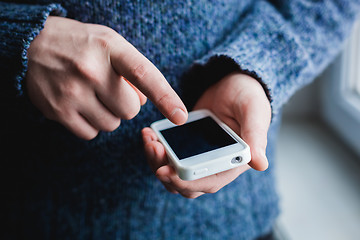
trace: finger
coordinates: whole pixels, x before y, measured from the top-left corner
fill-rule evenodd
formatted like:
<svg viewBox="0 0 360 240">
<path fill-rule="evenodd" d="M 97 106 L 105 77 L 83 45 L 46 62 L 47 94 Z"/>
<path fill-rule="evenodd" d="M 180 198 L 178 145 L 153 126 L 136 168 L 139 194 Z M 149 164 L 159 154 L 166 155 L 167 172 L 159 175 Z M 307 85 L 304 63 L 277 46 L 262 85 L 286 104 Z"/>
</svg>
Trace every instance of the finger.
<svg viewBox="0 0 360 240">
<path fill-rule="evenodd" d="M 183 197 L 190 198 L 196 198 L 204 194 L 204 192 L 200 192 L 194 191 L 190 188 L 188 186 L 194 181 L 184 181 L 179 178 L 176 174 L 174 169 L 170 166 L 169 165 L 165 165 L 161 167 L 156 171 L 156 175 L 158 178 L 169 192 L 176 193 L 180 193 Z M 183 185 L 180 184 L 181 181 Z M 177 182 L 177 184 L 174 183 Z"/>
<path fill-rule="evenodd" d="M 179 178 L 176 173 L 174 169 L 169 165 L 165 165 L 160 168 L 156 171 L 156 175 L 162 182 L 170 185 L 180 193 L 202 192 L 203 193 L 215 193 L 238 177 L 241 174 L 251 168 L 247 165 L 242 166 L 212 175 L 206 177 L 191 181 L 185 181 Z"/>
<path fill-rule="evenodd" d="M 158 168 L 167 164 L 168 162 L 166 158 L 165 150 L 159 149 L 157 148 L 164 147 L 158 142 L 158 139 L 154 131 L 150 128 L 144 128 L 143 130 L 142 128 L 142 133 L 143 141 L 145 146 L 145 150 L 149 163 L 149 164 L 153 171 L 155 173 Z M 166 183 L 162 181 L 162 183 L 167 190 L 172 193 L 177 194 L 178 192 L 171 185 Z"/>
<path fill-rule="evenodd" d="M 114 71 L 111 75 L 110 80 L 107 85 L 100 87 L 96 90 L 98 96 L 101 101 L 114 115 L 122 119 L 128 120 L 133 118 L 137 115 L 140 110 L 140 100 L 139 96 L 133 87 L 131 87 L 127 81 L 123 78 L 118 76 Z"/>
<path fill-rule="evenodd" d="M 151 128 L 147 127 L 146 127 L 141 130 L 141 131 L 143 139 L 144 144 L 146 144 L 152 141 L 158 141 L 158 138 L 155 133 Z"/>
<path fill-rule="evenodd" d="M 119 35 L 119 37 L 112 43 L 112 47 L 110 51 L 110 57 L 111 63 L 115 71 L 120 75 L 125 77 L 152 101 L 155 105 L 164 115 L 167 118 L 175 124 L 182 124 L 186 122 L 187 118 L 187 111 L 185 106 L 176 93 L 171 87 L 159 70 L 134 47 Z"/>
<path fill-rule="evenodd" d="M 267 138 L 267 134 L 270 122 L 271 115 L 271 111 L 269 103 L 267 97 L 253 97 L 251 101 L 247 101 L 246 104 L 242 104 L 240 108 L 236 109 L 239 111 L 236 114 L 240 122 L 240 129 L 241 133 L 240 134 L 244 141 L 250 146 L 251 152 L 251 160 L 249 164 L 251 167 L 262 172 L 268 168 L 268 161 L 266 155 Z"/>
<path fill-rule="evenodd" d="M 214 175 L 200 179 L 191 181 L 186 181 L 179 178 L 175 171 L 171 166 L 167 165 L 160 167 L 156 172 L 156 176 L 157 176 L 159 180 L 170 185 L 180 193 L 201 192 L 202 192 L 217 183 L 210 181 L 217 175 Z"/>
<path fill-rule="evenodd" d="M 157 140 L 156 136 L 153 131 L 149 128 L 145 128 L 142 130 L 142 134 L 144 143 L 144 148 L 147 159 L 150 167 L 154 173 L 158 170 L 157 169 L 167 164 L 168 164 L 167 156 L 165 150 L 164 146 L 159 142 Z"/>
<path fill-rule="evenodd" d="M 177 175 L 174 169 L 174 168 L 169 165 L 164 165 L 157 169 L 155 174 L 158 179 L 165 184 L 169 184 L 174 188 L 182 190 L 182 188 L 176 187 L 177 186 L 173 183 L 179 180 L 182 181 Z"/>
<path fill-rule="evenodd" d="M 158 168 L 154 168 L 154 170 L 153 170 L 157 177 L 162 183 L 166 189 L 168 191 L 175 194 L 179 193 L 172 185 L 170 180 L 166 177 L 157 175 L 156 173 L 158 169 L 163 167 L 164 165 L 165 167 L 167 162 Z M 168 166 L 168 167 L 172 168 L 169 166 Z"/>
<path fill-rule="evenodd" d="M 250 167 L 249 165 L 244 165 L 232 169 L 215 174 L 201 179 L 198 179 L 199 183 L 204 185 L 207 186 L 203 188 L 202 191 L 206 193 L 215 193 L 221 189 L 225 186 L 234 181 L 240 175 L 251 168 Z M 216 183 L 211 185 L 207 184 L 208 182 Z"/>
<path fill-rule="evenodd" d="M 186 198 L 193 199 L 197 198 L 205 194 L 204 192 L 180 192 L 181 195 Z"/>
<path fill-rule="evenodd" d="M 73 113 L 67 116 L 62 116 L 62 118 L 58 121 L 73 133 L 80 138 L 87 140 L 90 140 L 96 137 L 99 131 L 92 126 L 85 118 L 78 113 L 77 112 L 73 112 Z"/>
<path fill-rule="evenodd" d="M 120 123 L 120 118 L 119 118 L 115 116 L 100 102 L 98 98 L 94 95 L 94 96 L 87 99 L 87 103 L 82 105 L 81 109 L 78 110 L 81 115 L 86 118 L 87 121 L 96 129 L 110 132 L 115 130 L 115 129 L 119 127 Z"/>
<path fill-rule="evenodd" d="M 135 91 L 138 95 L 139 96 L 140 104 L 143 105 L 146 103 L 147 99 L 147 97 L 138 89 L 130 82 L 125 78 L 124 78 L 127 82 Z"/>
<path fill-rule="evenodd" d="M 170 192 L 171 193 L 175 194 L 179 194 L 179 192 L 173 188 L 170 184 L 164 183 L 162 181 L 162 183 L 166 190 Z"/>
</svg>

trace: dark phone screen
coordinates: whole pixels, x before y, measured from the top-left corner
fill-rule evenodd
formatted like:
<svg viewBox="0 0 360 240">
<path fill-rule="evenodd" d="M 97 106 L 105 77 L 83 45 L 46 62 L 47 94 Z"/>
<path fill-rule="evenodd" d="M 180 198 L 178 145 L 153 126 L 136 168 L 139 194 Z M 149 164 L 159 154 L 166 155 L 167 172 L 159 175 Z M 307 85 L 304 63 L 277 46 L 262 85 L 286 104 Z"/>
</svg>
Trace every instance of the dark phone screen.
<svg viewBox="0 0 360 240">
<path fill-rule="evenodd" d="M 180 160 L 189 157 L 203 153 L 223 147 L 236 143 L 236 141 L 227 133 L 210 117 L 206 117 L 183 125 L 160 131 L 168 143 Z"/>
</svg>

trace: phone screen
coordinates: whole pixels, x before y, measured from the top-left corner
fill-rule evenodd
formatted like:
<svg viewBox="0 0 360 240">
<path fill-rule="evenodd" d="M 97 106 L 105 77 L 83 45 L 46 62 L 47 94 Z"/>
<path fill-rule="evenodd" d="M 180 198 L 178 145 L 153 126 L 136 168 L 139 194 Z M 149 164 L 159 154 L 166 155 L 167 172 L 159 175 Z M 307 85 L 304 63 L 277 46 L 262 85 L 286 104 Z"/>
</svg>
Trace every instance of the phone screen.
<svg viewBox="0 0 360 240">
<path fill-rule="evenodd" d="M 203 153 L 237 143 L 238 142 L 223 129 L 210 117 L 206 117 L 183 125 L 160 131 L 168 143 L 180 160 Z"/>
</svg>

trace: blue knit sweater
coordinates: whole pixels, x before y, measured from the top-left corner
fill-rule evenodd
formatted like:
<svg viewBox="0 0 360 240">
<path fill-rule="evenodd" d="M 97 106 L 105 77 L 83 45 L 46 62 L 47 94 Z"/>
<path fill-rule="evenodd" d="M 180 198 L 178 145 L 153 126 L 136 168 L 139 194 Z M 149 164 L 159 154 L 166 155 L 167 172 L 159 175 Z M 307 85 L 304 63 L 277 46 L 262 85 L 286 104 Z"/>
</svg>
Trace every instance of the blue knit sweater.
<svg viewBox="0 0 360 240">
<path fill-rule="evenodd" d="M 270 231 L 278 214 L 278 199 L 275 188 L 273 172 L 274 144 L 282 106 L 297 89 L 310 82 L 323 70 L 339 51 L 360 8 L 360 2 L 348 0 L 325 0 L 321 1 L 289 0 L 258 1 L 244 0 L 194 0 L 184 1 L 76 0 L 18 0 L 9 2 L 0 1 L 0 55 L 1 139 L 7 141 L 2 145 L 1 192 L 7 225 L 4 238 L 49 239 L 253 239 Z M 31 42 L 41 30 L 49 14 L 64 16 L 84 22 L 103 24 L 115 29 L 156 65 L 184 100 L 190 109 L 204 90 L 230 72 L 241 71 L 251 75 L 260 81 L 271 100 L 273 119 L 269 133 L 269 144 L 267 152 L 271 167 L 265 172 L 248 171 L 217 193 L 203 196 L 192 200 L 168 193 L 151 172 L 143 156 L 140 129 L 163 116 L 148 102 L 135 119 L 123 122 L 116 131 L 109 133 L 101 132 L 93 141 L 84 141 L 76 138 L 62 126 L 43 117 L 28 100 L 24 84 L 27 65 L 26 52 Z"/>
</svg>

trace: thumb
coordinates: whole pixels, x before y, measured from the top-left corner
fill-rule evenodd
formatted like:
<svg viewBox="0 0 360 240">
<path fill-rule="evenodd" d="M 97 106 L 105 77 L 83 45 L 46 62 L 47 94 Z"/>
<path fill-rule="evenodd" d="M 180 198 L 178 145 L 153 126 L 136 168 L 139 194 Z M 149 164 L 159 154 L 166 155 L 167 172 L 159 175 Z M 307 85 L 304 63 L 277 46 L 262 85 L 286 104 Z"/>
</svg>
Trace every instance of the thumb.
<svg viewBox="0 0 360 240">
<path fill-rule="evenodd" d="M 266 156 L 267 139 L 267 135 L 270 123 L 271 117 L 271 111 L 270 104 L 268 100 L 265 95 L 263 96 L 256 95 L 249 98 L 252 99 L 241 106 L 241 107 L 236 110 L 240 111 L 237 114 L 240 120 L 240 134 L 244 141 L 250 146 L 251 152 L 251 160 L 249 165 L 256 170 L 263 171 L 268 168 L 268 160 Z"/>
<path fill-rule="evenodd" d="M 119 75 L 123 76 L 150 99 L 158 109 L 162 112 L 164 116 L 174 123 L 179 125 L 186 122 L 188 114 L 185 106 L 179 97 L 159 70 L 144 56 L 132 45 L 122 37 L 119 34 L 118 37 L 113 40 L 110 45 L 110 60 L 113 68 Z"/>
<path fill-rule="evenodd" d="M 266 156 L 267 137 L 267 133 L 269 124 L 269 120 L 264 120 L 267 118 L 261 115 L 265 113 L 255 108 L 250 112 L 243 114 L 244 117 L 241 122 L 241 136 L 246 143 L 250 146 L 251 152 L 251 160 L 249 165 L 256 170 L 263 171 L 268 168 L 268 160 Z"/>
<path fill-rule="evenodd" d="M 248 143 L 250 147 L 251 151 L 251 160 L 249 164 L 252 168 L 259 171 L 263 171 L 267 169 L 269 164 L 266 155 L 266 147 L 262 146 L 265 145 L 262 143 L 258 144 L 257 141 L 259 140 L 254 139 L 254 136 L 250 134 L 243 137 L 244 141 Z"/>
</svg>

